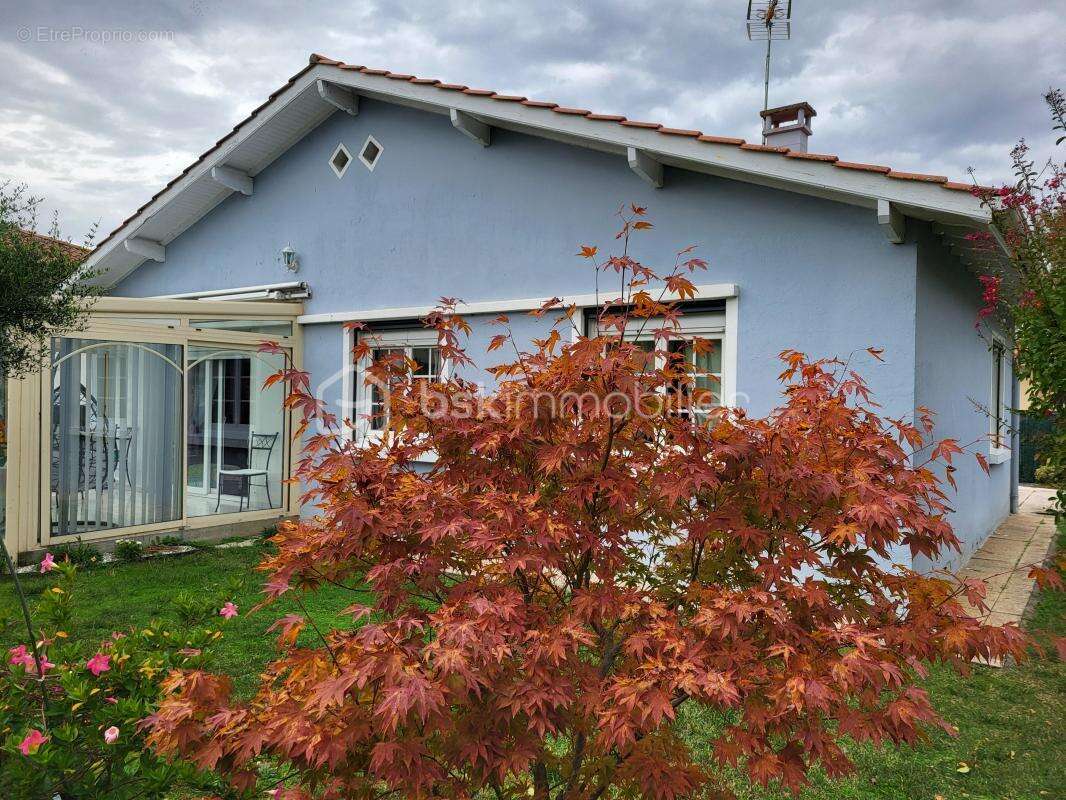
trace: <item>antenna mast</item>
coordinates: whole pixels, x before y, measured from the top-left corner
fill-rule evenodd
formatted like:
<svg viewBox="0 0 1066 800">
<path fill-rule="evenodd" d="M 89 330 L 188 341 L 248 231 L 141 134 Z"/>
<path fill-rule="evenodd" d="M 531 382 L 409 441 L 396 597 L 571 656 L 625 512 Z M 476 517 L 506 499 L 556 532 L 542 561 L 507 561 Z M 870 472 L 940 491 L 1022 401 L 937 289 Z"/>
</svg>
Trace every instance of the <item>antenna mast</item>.
<svg viewBox="0 0 1066 800">
<path fill-rule="evenodd" d="M 791 33 L 791 0 L 749 0 L 747 15 L 747 32 L 750 41 L 766 41 L 765 73 L 764 82 L 764 111 L 768 109 L 768 97 L 771 59 L 771 45 L 773 40 L 789 40 Z"/>
</svg>

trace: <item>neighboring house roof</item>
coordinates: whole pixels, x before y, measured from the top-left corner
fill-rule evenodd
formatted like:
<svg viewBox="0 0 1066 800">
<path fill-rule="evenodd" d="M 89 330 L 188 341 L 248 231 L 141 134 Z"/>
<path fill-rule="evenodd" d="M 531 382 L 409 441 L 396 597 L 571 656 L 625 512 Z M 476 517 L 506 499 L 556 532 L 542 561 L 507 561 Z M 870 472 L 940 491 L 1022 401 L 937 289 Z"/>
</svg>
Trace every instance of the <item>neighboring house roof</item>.
<svg viewBox="0 0 1066 800">
<path fill-rule="evenodd" d="M 968 259 L 967 232 L 988 229 L 989 213 L 973 193 L 973 184 L 950 181 L 947 177 L 897 171 L 889 167 L 845 161 L 834 155 L 800 152 L 636 120 L 437 80 L 344 63 L 314 53 L 306 66 L 97 245 L 85 264 L 99 273 L 95 281 L 115 283 L 148 259 L 165 260 L 165 246 L 234 191 L 251 191 L 252 178 L 334 112 L 349 107 L 356 112 L 359 96 L 452 116 L 453 124 L 470 134 L 470 124 L 497 127 L 626 156 L 639 173 L 649 163 L 691 170 L 877 209 L 878 219 L 892 237 L 905 216 L 942 224 L 941 235 Z"/>
<path fill-rule="evenodd" d="M 34 239 L 45 245 L 57 246 L 73 259 L 79 262 L 83 260 L 92 252 L 91 248 L 80 246 L 68 241 L 41 234 L 34 231 L 20 229 L 19 234 L 28 239 Z"/>
</svg>

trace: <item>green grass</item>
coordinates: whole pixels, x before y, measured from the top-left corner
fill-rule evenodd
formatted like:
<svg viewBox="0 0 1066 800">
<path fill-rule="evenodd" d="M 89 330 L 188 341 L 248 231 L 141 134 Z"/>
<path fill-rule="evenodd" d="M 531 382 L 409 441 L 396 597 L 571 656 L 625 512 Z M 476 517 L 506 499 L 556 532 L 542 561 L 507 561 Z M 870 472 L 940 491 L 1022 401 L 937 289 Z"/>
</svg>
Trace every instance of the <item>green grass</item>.
<svg viewBox="0 0 1066 800">
<path fill-rule="evenodd" d="M 223 624 L 224 637 L 213 653 L 215 667 L 233 677 L 236 690 L 245 695 L 253 689 L 262 666 L 274 655 L 274 634 L 266 631 L 283 614 L 300 611 L 290 600 L 252 614 L 245 614 L 262 599 L 260 590 L 265 576 L 254 569 L 264 555 L 263 545 L 240 548 L 207 548 L 179 557 L 155 558 L 133 563 L 114 563 L 81 571 L 75 586 L 75 613 L 70 628 L 76 634 L 72 640 L 89 652 L 114 630 L 143 626 L 151 620 L 162 620 L 175 630 L 182 626 L 170 603 L 171 599 L 183 592 L 206 596 L 217 595 L 236 602 L 242 616 Z M 360 595 L 339 588 L 328 587 L 317 593 L 305 612 L 321 629 L 352 624 L 349 617 L 337 618 L 342 609 L 360 600 Z M 10 579 L 0 579 L 0 644 L 5 652 L 12 642 L 24 640 L 21 618 Z M 32 609 L 40 592 L 51 584 L 40 575 L 21 575 Z M 300 640 L 315 636 L 309 629 Z"/>
<path fill-rule="evenodd" d="M 898 749 L 850 745 L 849 752 L 860 771 L 850 779 L 830 782 L 818 772 L 802 797 L 812 800 L 867 798 L 913 800 L 1006 798 L 1020 800 L 1064 797 L 1066 771 L 1062 734 L 1066 727 L 1066 665 L 1049 655 L 1006 670 L 977 667 L 968 678 L 937 669 L 925 682 L 939 711 L 961 731 L 957 737 L 936 733 L 921 747 Z M 181 626 L 168 601 L 182 591 L 225 596 L 239 605 L 242 615 L 224 626 L 225 634 L 216 651 L 216 667 L 233 676 L 239 693 L 250 693 L 260 669 L 273 655 L 273 635 L 266 630 L 279 616 L 297 609 L 288 601 L 251 615 L 244 614 L 258 601 L 263 575 L 253 569 L 263 555 L 262 545 L 248 548 L 207 549 L 185 556 L 98 567 L 83 572 L 76 587 L 77 610 L 72 627 L 87 650 L 113 630 L 160 619 Z M 320 628 L 352 624 L 338 612 L 361 597 L 333 586 L 320 591 L 304 609 Z M 1066 593 L 1043 593 L 1028 628 L 1051 635 L 1066 636 Z M 711 714 L 687 707 L 678 722 L 683 735 L 704 759 L 721 720 Z M 19 619 L 10 580 L 0 580 L 0 643 L 5 648 L 20 636 Z M 787 795 L 753 788 L 738 774 L 729 774 L 729 782 L 740 797 L 763 800 Z M 32 598 L 48 584 L 38 576 L 26 576 L 25 585 Z M 1059 525 L 1059 547 L 1066 547 L 1066 525 Z M 970 772 L 957 772 L 964 761 Z"/>
</svg>

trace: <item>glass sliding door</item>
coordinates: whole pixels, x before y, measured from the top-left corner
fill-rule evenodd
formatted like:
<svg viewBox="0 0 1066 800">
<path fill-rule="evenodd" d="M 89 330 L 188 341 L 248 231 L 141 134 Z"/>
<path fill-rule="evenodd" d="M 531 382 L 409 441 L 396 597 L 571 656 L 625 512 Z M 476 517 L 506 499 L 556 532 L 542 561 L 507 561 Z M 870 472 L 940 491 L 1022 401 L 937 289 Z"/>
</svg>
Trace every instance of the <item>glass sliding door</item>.
<svg viewBox="0 0 1066 800">
<path fill-rule="evenodd" d="M 283 383 L 263 389 L 265 379 L 283 367 L 283 356 L 230 346 L 193 344 L 189 349 L 187 380 L 187 515 L 191 517 L 279 508 L 283 506 L 283 481 L 286 471 L 286 445 Z"/>
<path fill-rule="evenodd" d="M 181 345 L 62 337 L 53 339 L 51 358 L 49 475 L 50 536 L 80 535 L 111 529 L 173 521 L 182 519 L 182 421 L 183 349 Z"/>
</svg>

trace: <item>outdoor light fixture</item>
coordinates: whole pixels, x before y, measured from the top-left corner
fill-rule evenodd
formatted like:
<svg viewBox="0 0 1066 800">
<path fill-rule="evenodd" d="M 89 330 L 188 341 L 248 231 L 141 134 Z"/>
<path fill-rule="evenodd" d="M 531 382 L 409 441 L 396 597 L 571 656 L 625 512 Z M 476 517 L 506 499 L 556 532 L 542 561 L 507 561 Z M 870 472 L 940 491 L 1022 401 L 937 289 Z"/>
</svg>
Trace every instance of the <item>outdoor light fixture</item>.
<svg viewBox="0 0 1066 800">
<path fill-rule="evenodd" d="M 281 251 L 283 263 L 286 269 L 294 273 L 298 271 L 299 267 L 299 263 L 296 252 L 291 245 L 286 245 Z"/>
</svg>

